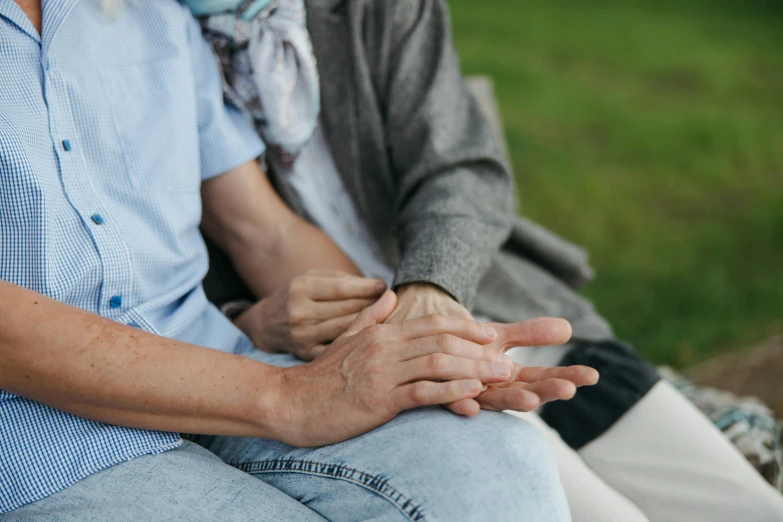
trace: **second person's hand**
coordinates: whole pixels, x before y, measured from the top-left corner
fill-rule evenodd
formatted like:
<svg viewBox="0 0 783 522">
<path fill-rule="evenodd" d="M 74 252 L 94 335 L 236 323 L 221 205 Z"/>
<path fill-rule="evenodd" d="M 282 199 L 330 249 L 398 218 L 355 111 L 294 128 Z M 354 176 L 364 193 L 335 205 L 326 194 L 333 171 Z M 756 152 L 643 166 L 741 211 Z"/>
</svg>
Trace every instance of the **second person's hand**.
<svg viewBox="0 0 783 522">
<path fill-rule="evenodd" d="M 483 383 L 503 383 L 511 377 L 512 365 L 508 357 L 488 347 L 498 334 L 492 328 L 474 321 L 438 316 L 430 316 L 395 324 L 381 324 L 396 306 L 396 295 L 387 291 L 380 300 L 365 310 L 343 336 L 313 362 L 280 370 L 276 377 L 279 394 L 273 402 L 272 424 L 278 431 L 273 438 L 295 446 L 318 446 L 339 442 L 366 432 L 390 420 L 402 411 L 421 406 L 445 404 L 475 397 L 481 392 Z"/>
<path fill-rule="evenodd" d="M 376 302 L 386 289 L 386 285 L 380 280 L 360 277 L 333 270 L 313 270 L 292 280 L 287 287 L 258 302 L 242 314 L 234 323 L 253 341 L 257 348 L 265 351 L 290 353 L 303 360 L 309 361 L 314 359 L 324 351 L 330 343 L 344 333 L 355 320 L 360 312 Z"/>
<path fill-rule="evenodd" d="M 567 400 L 573 397 L 578 387 L 591 385 L 598 381 L 598 371 L 584 366 L 556 367 L 552 368 L 526 367 L 515 364 L 509 382 L 490 386 L 475 398 L 461 400 L 444 406 L 455 414 L 473 416 L 483 409 L 499 411 L 505 410 L 530 411 L 547 402 L 555 400 Z M 500 354 L 514 347 L 559 345 L 569 341 L 571 334 L 571 326 L 566 320 L 555 318 L 537 318 L 512 324 L 489 323 L 498 332 L 498 336 L 489 346 Z M 385 322 L 394 323 L 434 313 L 459 318 L 472 319 L 471 314 L 451 296 L 438 286 L 427 283 L 406 284 L 398 290 L 399 300 L 397 307 Z"/>
<path fill-rule="evenodd" d="M 545 403 L 557 400 L 568 400 L 572 398 L 579 387 L 593 385 L 599 380 L 599 374 L 595 369 L 581 365 L 546 367 L 532 367 L 514 364 L 511 377 L 504 383 L 490 385 L 480 394 L 474 398 L 457 401 L 447 406 L 454 413 L 470 416 L 476 414 L 482 409 L 497 411 L 510 410 L 528 412 Z M 486 323 L 497 331 L 498 335 L 489 347 L 501 353 L 515 347 L 534 346 L 548 346 L 564 344 L 571 338 L 571 325 L 563 319 L 551 318 L 537 318 L 512 324 Z"/>
</svg>

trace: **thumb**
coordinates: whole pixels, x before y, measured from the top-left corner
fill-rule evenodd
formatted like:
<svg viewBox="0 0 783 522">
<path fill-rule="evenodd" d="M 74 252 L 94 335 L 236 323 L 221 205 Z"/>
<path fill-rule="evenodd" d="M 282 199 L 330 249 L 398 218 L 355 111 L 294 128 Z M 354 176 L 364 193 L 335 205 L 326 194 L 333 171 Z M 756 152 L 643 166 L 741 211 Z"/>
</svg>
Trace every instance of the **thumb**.
<svg viewBox="0 0 783 522">
<path fill-rule="evenodd" d="M 397 303 L 397 297 L 395 293 L 387 290 L 374 304 L 363 310 L 352 324 L 340 338 L 351 336 L 370 326 L 383 323 L 396 307 Z"/>
</svg>

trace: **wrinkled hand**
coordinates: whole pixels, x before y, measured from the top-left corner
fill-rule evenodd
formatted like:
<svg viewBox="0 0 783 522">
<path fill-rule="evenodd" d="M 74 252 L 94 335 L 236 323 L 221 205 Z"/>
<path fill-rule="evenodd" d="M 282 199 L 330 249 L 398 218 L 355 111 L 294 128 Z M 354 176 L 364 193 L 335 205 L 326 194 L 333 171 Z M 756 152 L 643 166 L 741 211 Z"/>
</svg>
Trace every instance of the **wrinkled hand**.
<svg viewBox="0 0 783 522">
<path fill-rule="evenodd" d="M 413 283 L 404 285 L 397 290 L 398 300 L 398 305 L 386 321 L 388 323 L 395 323 L 430 315 L 441 315 L 470 320 L 474 319 L 470 312 L 466 309 L 449 294 L 439 287 L 429 283 Z"/>
<path fill-rule="evenodd" d="M 511 377 L 506 383 L 489 385 L 483 392 L 473 399 L 465 399 L 451 404 L 447 407 L 455 413 L 469 416 L 477 414 L 480 409 L 499 411 L 507 410 L 522 411 L 531 411 L 543 404 L 555 400 L 568 400 L 574 396 L 578 387 L 593 385 L 598 381 L 599 375 L 595 369 L 585 366 L 551 367 L 530 367 L 514 364 Z M 504 352 L 512 348 L 523 346 L 544 346 L 565 344 L 571 337 L 571 326 L 566 320 L 551 318 L 538 318 L 513 324 L 487 323 L 498 332 L 498 337 L 490 346 L 499 352 Z"/>
<path fill-rule="evenodd" d="M 507 383 L 489 386 L 474 399 L 468 399 L 446 405 L 447 409 L 457 414 L 470 416 L 475 415 L 482 409 L 500 411 L 505 410 L 530 411 L 547 402 L 555 400 L 567 400 L 574 396 L 577 387 L 595 384 L 598 379 L 598 371 L 585 366 L 556 367 L 550 368 L 530 367 L 514 364 L 512 375 Z M 571 336 L 571 326 L 566 320 L 550 318 L 540 318 L 512 324 L 489 323 L 498 333 L 498 338 L 489 346 L 500 354 L 512 348 L 526 346 L 548 346 L 564 344 Z M 424 283 L 404 285 L 398 292 L 399 302 L 395 310 L 385 322 L 408 320 L 430 314 L 440 314 L 463 319 L 472 319 L 472 315 L 446 292 L 435 285 Z"/>
<path fill-rule="evenodd" d="M 314 270 L 294 279 L 288 287 L 256 303 L 236 320 L 236 325 L 247 334 L 258 348 L 265 351 L 290 353 L 306 361 L 313 360 L 325 350 L 329 344 L 343 334 L 356 319 L 359 313 L 377 301 L 387 287 L 382 281 L 350 275 L 340 271 Z"/>
<path fill-rule="evenodd" d="M 404 410 L 422 406 L 470 400 L 481 392 L 482 383 L 501 383 L 509 380 L 512 365 L 500 360 L 500 353 L 487 347 L 498 335 L 493 329 L 476 322 L 439 316 L 430 316 L 394 324 L 379 324 L 394 310 L 396 295 L 387 291 L 380 300 L 363 312 L 342 338 L 335 341 L 330 348 L 313 362 L 280 370 L 274 424 L 279 431 L 274 438 L 295 446 L 318 446 L 338 442 L 366 432 L 390 420 Z"/>
</svg>

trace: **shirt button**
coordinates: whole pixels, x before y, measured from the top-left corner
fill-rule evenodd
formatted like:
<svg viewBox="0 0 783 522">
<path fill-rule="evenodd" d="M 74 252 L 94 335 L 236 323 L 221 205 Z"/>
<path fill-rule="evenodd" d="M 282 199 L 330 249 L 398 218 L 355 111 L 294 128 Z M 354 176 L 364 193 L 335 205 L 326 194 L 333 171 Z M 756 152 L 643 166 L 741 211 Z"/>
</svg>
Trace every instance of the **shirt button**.
<svg viewBox="0 0 783 522">
<path fill-rule="evenodd" d="M 51 62 L 48 58 L 45 62 L 44 67 L 46 71 L 50 70 L 51 66 Z"/>
<path fill-rule="evenodd" d="M 71 151 L 72 148 L 71 143 L 69 140 L 63 140 L 62 143 L 63 149 L 66 151 Z"/>
<path fill-rule="evenodd" d="M 104 222 L 104 218 L 99 214 L 96 213 L 91 216 L 92 221 L 96 224 L 101 226 Z"/>
<path fill-rule="evenodd" d="M 116 308 L 120 308 L 122 304 L 122 296 L 117 295 L 110 298 L 110 307 L 116 309 Z"/>
</svg>

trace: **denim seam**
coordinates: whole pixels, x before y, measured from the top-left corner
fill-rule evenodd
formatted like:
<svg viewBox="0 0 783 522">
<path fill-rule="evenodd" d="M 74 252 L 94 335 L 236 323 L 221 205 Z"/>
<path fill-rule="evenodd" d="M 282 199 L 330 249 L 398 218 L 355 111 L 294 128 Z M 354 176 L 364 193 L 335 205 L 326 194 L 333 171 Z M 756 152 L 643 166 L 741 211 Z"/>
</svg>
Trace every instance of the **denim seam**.
<svg viewBox="0 0 783 522">
<path fill-rule="evenodd" d="M 379 494 L 392 503 L 408 518 L 414 522 L 426 522 L 426 518 L 420 507 L 389 484 L 387 480 L 343 465 L 329 464 L 306 460 L 280 459 L 238 463 L 230 464 L 236 468 L 251 474 L 272 473 L 298 473 L 322 476 L 350 482 Z"/>
</svg>

